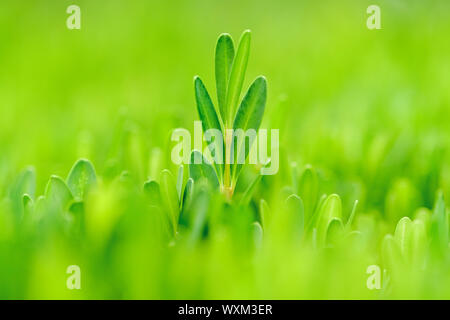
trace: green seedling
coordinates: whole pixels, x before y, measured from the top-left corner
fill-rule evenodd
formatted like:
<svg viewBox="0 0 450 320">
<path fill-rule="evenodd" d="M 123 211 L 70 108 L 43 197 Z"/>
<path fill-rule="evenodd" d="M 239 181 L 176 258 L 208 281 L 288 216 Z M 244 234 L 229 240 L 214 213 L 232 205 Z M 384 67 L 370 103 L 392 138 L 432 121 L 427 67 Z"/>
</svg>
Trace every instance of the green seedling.
<svg viewBox="0 0 450 320">
<path fill-rule="evenodd" d="M 264 77 L 258 77 L 250 86 L 242 101 L 240 98 L 245 76 L 250 50 L 251 33 L 247 30 L 242 35 L 235 54 L 233 41 L 230 35 L 222 34 L 217 41 L 215 59 L 215 67 L 217 94 L 218 108 L 215 107 L 201 79 L 197 76 L 194 81 L 197 109 L 204 131 L 211 129 L 220 130 L 222 141 L 215 141 L 209 145 L 212 151 L 221 153 L 211 155 L 221 161 L 213 161 L 213 167 L 221 190 L 230 200 L 234 192 L 239 174 L 242 168 L 241 159 L 246 160 L 253 141 L 249 142 L 245 139 L 237 139 L 235 134 L 238 129 L 246 131 L 250 129 L 258 130 L 263 117 L 266 100 L 267 85 Z M 209 174 L 208 180 L 212 180 L 211 174 L 207 168 L 204 172 Z M 193 170 L 194 175 L 201 170 Z"/>
</svg>

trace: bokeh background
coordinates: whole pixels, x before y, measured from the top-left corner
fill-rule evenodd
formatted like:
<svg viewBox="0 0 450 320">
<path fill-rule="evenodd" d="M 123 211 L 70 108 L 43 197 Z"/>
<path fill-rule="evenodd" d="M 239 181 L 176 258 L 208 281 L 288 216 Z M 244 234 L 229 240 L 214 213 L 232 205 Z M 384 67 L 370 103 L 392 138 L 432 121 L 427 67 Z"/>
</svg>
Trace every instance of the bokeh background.
<svg viewBox="0 0 450 320">
<path fill-rule="evenodd" d="M 355 200 L 359 199 L 358 216 L 377 217 L 383 231 L 392 233 L 399 218 L 411 215 L 419 207 L 432 208 L 439 188 L 446 199 L 450 199 L 450 40 L 450 1 L 387 0 L 367 1 L 235 1 L 77 1 L 2 1 L 0 5 L 0 197 L 2 201 L 0 224 L 0 298 L 378 298 L 377 294 L 365 288 L 367 260 L 376 261 L 376 254 L 363 252 L 350 269 L 344 253 L 336 257 L 316 258 L 308 251 L 294 258 L 284 251 L 255 271 L 250 256 L 231 257 L 231 249 L 176 250 L 168 255 L 157 255 L 146 249 L 149 236 L 138 222 L 129 224 L 117 248 L 112 245 L 101 247 L 107 259 L 92 263 L 95 253 L 54 236 L 30 242 L 16 240 L 14 228 L 7 218 L 9 188 L 20 171 L 30 165 L 34 166 L 37 176 L 36 194 L 41 195 L 51 174 L 66 177 L 76 159 L 89 158 L 105 182 L 126 169 L 141 183 L 157 174 L 152 159 L 161 155 L 168 158 L 170 132 L 177 127 L 192 129 L 197 118 L 193 87 L 193 75 L 200 75 L 214 96 L 214 46 L 219 33 L 229 32 L 237 42 L 242 30 L 252 29 L 252 45 L 245 87 L 260 73 L 268 79 L 268 101 L 262 127 L 280 129 L 282 169 L 273 188 L 290 184 L 286 168 L 294 161 L 300 168 L 309 163 L 319 170 L 322 192 L 340 194 L 344 213 L 348 215 Z M 87 278 L 80 293 L 65 289 L 65 266 L 79 260 Z M 443 275 L 436 271 L 437 276 L 430 288 L 411 292 L 414 297 L 449 298 L 448 272 Z M 381 7 L 381 30 L 368 30 L 366 7 L 375 3 Z M 72 3 L 81 7 L 81 30 L 68 30 L 66 9 Z M 126 210 L 131 218 L 139 212 L 137 201 Z M 176 173 L 175 166 L 167 160 L 161 165 Z M 132 203 L 134 198 L 130 196 L 118 203 Z M 335 269 L 327 269 L 332 259 Z"/>
</svg>

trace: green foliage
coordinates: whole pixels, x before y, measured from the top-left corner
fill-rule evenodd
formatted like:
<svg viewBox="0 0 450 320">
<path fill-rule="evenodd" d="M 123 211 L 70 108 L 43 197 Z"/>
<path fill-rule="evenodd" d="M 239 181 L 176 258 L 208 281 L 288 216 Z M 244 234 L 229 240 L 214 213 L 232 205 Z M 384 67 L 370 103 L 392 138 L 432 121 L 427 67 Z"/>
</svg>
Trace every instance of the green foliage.
<svg viewBox="0 0 450 320">
<path fill-rule="evenodd" d="M 218 103 L 218 113 L 202 81 L 197 75 L 194 79 L 197 109 L 204 131 L 214 129 L 221 132 L 221 141 L 219 142 L 217 136 L 209 145 L 214 160 L 213 165 L 222 190 L 230 200 L 235 189 L 238 175 L 248 155 L 253 142 L 245 138 L 237 139 L 235 134 L 240 128 L 244 133 L 248 130 L 258 130 L 262 120 L 266 103 L 267 89 L 266 79 L 260 75 L 251 85 L 238 107 L 249 56 L 251 33 L 248 29 L 241 35 L 236 55 L 234 53 L 234 45 L 231 36 L 223 33 L 219 38 L 216 45 L 215 68 Z"/>
<path fill-rule="evenodd" d="M 231 69 L 230 77 L 227 90 L 227 103 L 225 121 L 226 127 L 231 127 L 233 120 L 239 101 L 240 95 L 244 81 L 249 56 L 250 48 L 251 33 L 250 30 L 245 30 L 240 39 L 236 55 L 233 61 Z"/>
<path fill-rule="evenodd" d="M 228 84 L 230 76 L 232 66 L 234 58 L 234 46 L 232 38 L 229 34 L 221 34 L 217 42 L 215 56 L 215 63 L 216 83 L 218 103 L 221 117 L 223 119 L 227 119 L 228 112 L 227 107 L 227 98 Z"/>
<path fill-rule="evenodd" d="M 383 30 L 366 30 L 361 10 L 350 1 L 322 3 L 297 1 L 280 3 L 264 0 L 253 3 L 227 2 L 227 15 L 218 1 L 199 6 L 147 1 L 129 2 L 109 7 L 85 1 L 82 9 L 97 17 L 75 32 L 68 31 L 60 21 L 61 8 L 45 0 L 28 7 L 21 2 L 0 2 L 0 52 L 2 112 L 0 125 L 0 298 L 9 299 L 390 299 L 450 299 L 449 205 L 450 181 L 448 66 L 450 23 L 445 13 L 450 11 L 449 1 L 437 1 L 432 7 L 418 1 L 408 7 L 407 16 L 394 2 L 384 1 Z M 233 141 L 224 129 L 267 128 L 280 130 L 280 168 L 275 176 L 260 176 L 261 164 L 231 167 L 215 163 L 205 148 L 189 156 L 203 161 L 181 168 L 171 162 L 170 134 L 174 128 L 191 128 L 195 117 L 203 121 L 203 130 L 214 127 L 224 136 L 223 157 Z M 244 16 L 254 32 L 253 40 L 247 31 L 234 44 L 230 35 L 221 34 L 212 57 L 212 39 L 223 30 L 241 31 Z M 68 265 L 81 266 L 82 290 L 68 290 L 66 284 Z M 369 265 L 380 266 L 381 289 L 368 290 L 366 283 Z M 194 82 L 195 101 L 189 81 L 196 71 L 203 75 Z M 262 70 L 269 81 L 268 93 L 265 79 L 257 76 Z M 303 29 L 291 28 L 301 20 Z"/>
</svg>

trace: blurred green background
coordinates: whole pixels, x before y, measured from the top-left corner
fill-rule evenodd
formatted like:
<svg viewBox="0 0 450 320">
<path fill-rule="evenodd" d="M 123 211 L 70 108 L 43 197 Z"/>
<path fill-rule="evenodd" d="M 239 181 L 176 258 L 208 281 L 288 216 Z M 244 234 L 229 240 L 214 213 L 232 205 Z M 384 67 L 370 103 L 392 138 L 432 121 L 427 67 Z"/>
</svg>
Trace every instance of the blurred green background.
<svg viewBox="0 0 450 320">
<path fill-rule="evenodd" d="M 309 163 L 318 169 L 323 193 L 339 193 L 343 202 L 343 212 L 348 215 L 355 200 L 359 199 L 358 216 L 374 218 L 384 233 L 392 233 L 399 218 L 410 215 L 419 207 L 433 208 L 437 190 L 441 189 L 446 199 L 450 199 L 450 41 L 450 1 L 260 1 L 76 1 L 3 1 L 0 5 L 0 194 L 4 216 L 8 215 L 8 197 L 13 181 L 26 166 L 34 165 L 37 175 L 36 195 L 41 195 L 51 174 L 65 177 L 78 158 L 89 158 L 105 182 L 126 170 L 136 177 L 136 188 L 157 174 L 152 161 L 159 151 L 166 159 L 161 166 L 176 174 L 175 167 L 168 159 L 170 133 L 176 127 L 192 128 L 197 118 L 193 87 L 193 75 L 200 75 L 214 96 L 214 45 L 219 34 L 228 31 L 236 41 L 243 30 L 252 29 L 252 45 L 245 87 L 259 74 L 268 78 L 268 101 L 262 127 L 280 129 L 281 171 L 259 194 L 266 195 L 291 184 L 288 167 L 294 161 L 300 168 Z M 18 239 L 9 218 L 0 218 L 0 298 L 378 298 L 378 294 L 365 288 L 367 260 L 376 262 L 380 236 L 375 236 L 370 248 L 350 259 L 348 249 L 334 256 L 319 257 L 309 251 L 291 255 L 289 249 L 277 250 L 257 260 L 247 254 L 236 254 L 228 242 L 218 242 L 194 250 L 174 249 L 165 254 L 146 248 L 152 236 L 140 222 L 131 222 L 141 209 L 133 195 L 128 194 L 116 201 L 128 216 L 117 244 L 99 245 L 102 249 L 58 239 L 62 236 L 47 232 L 33 241 Z M 450 298 L 448 264 L 430 282 L 430 287 L 416 291 L 401 291 L 393 297 Z M 70 291 L 65 288 L 65 267 L 78 260 L 85 278 L 82 291 Z M 81 7 L 81 30 L 68 30 L 66 7 L 75 3 Z M 366 7 L 377 3 L 381 9 L 381 30 L 368 30 Z M 97 249 L 107 257 L 92 260 Z M 123 131 L 132 142 L 123 146 Z"/>
</svg>

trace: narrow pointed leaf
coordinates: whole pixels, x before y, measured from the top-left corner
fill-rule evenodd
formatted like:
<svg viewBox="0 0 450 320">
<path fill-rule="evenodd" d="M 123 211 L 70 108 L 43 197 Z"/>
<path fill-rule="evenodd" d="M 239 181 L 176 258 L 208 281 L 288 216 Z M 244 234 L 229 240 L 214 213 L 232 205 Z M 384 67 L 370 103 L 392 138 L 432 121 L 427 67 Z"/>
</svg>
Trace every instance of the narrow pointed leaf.
<svg viewBox="0 0 450 320">
<path fill-rule="evenodd" d="M 195 181 L 193 182 L 199 181 L 202 177 L 206 178 L 213 188 L 219 188 L 219 182 L 215 171 L 211 164 L 207 160 L 199 151 L 195 150 L 191 154 L 191 160 L 189 166 L 189 173 L 190 177 Z"/>
<path fill-rule="evenodd" d="M 231 126 L 235 111 L 239 102 L 240 95 L 242 88 L 245 76 L 248 60 L 250 50 L 251 34 L 250 30 L 246 30 L 242 35 L 240 39 L 236 55 L 233 61 L 230 77 L 227 94 L 227 105 L 226 109 L 228 114 L 224 120 L 227 125 Z"/>
<path fill-rule="evenodd" d="M 217 93 L 218 102 L 220 113 L 222 120 L 226 119 L 227 112 L 226 107 L 227 89 L 232 65 L 234 57 L 234 46 L 232 38 L 229 34 L 221 34 L 217 42 L 215 56 L 215 70 Z"/>
<path fill-rule="evenodd" d="M 223 172 L 224 154 L 223 131 L 217 114 L 213 104 L 209 95 L 203 83 L 199 77 L 195 77 L 194 80 L 196 101 L 197 103 L 197 109 L 202 125 L 203 131 L 205 132 L 208 130 L 219 130 L 221 138 L 220 141 L 214 141 L 209 144 L 209 147 L 213 157 L 216 156 L 216 151 L 221 153 L 217 155 L 218 158 L 222 159 L 221 163 L 214 163 L 219 181 L 222 181 Z"/>
<path fill-rule="evenodd" d="M 243 164 L 247 158 L 254 141 L 246 137 L 247 130 L 254 130 L 255 138 L 263 117 L 266 101 L 267 87 L 266 80 L 263 76 L 259 76 L 252 84 L 248 90 L 240 106 L 233 124 L 233 140 L 232 144 L 233 156 L 233 178 L 237 177 L 238 174 L 241 169 Z"/>
<path fill-rule="evenodd" d="M 177 181 L 176 185 L 178 197 L 181 204 L 181 195 L 183 183 L 183 178 L 184 178 L 183 174 L 184 170 L 184 166 L 180 164 L 177 177 Z"/>
</svg>

